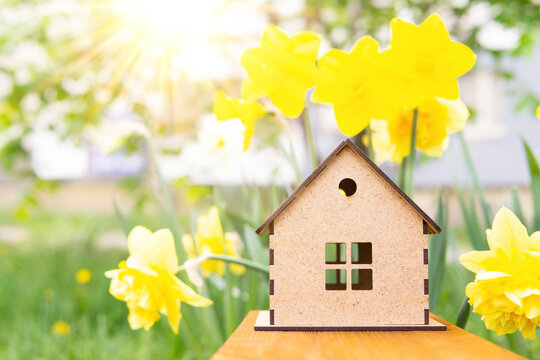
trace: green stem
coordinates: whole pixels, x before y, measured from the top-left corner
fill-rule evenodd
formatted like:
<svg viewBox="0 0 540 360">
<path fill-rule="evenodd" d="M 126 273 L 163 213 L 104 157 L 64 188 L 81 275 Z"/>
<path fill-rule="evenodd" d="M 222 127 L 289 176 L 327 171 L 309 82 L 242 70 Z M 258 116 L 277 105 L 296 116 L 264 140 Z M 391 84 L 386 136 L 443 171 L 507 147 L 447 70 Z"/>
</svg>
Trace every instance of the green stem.
<svg viewBox="0 0 540 360">
<path fill-rule="evenodd" d="M 308 108 L 306 106 L 306 108 L 302 115 L 304 123 L 305 132 L 306 134 L 306 138 L 308 145 L 310 153 L 313 169 L 317 167 L 319 163 L 317 157 L 315 144 L 310 120 Z"/>
<path fill-rule="evenodd" d="M 299 167 L 294 149 L 292 138 L 289 132 L 287 132 L 287 135 L 289 142 L 290 151 L 288 152 L 285 150 L 283 150 L 285 154 L 289 157 L 290 162 L 293 167 L 297 181 L 297 184 L 300 184 L 302 180 L 301 174 L 299 168 Z"/>
<path fill-rule="evenodd" d="M 229 255 L 210 254 L 206 254 L 208 255 L 203 255 L 199 258 L 200 264 L 208 260 L 218 260 L 226 262 L 231 263 L 242 265 L 252 270 L 260 272 L 267 275 L 269 274 L 269 267 L 253 261 L 237 257 L 227 256 Z M 180 266 L 178 271 L 184 270 L 184 266 Z"/>
<path fill-rule="evenodd" d="M 509 349 L 520 354 L 525 355 L 526 350 L 524 346 L 520 342 L 520 337 L 518 333 L 515 332 L 511 334 L 506 334 L 507 342 L 508 340 Z"/>
<path fill-rule="evenodd" d="M 400 187 L 407 195 L 412 196 L 413 189 L 414 169 L 414 165 L 416 154 L 416 142 L 417 132 L 418 114 L 418 110 L 416 107 L 413 112 L 413 120 L 412 125 L 411 136 L 410 151 L 408 156 L 404 158 L 401 165 L 399 179 L 398 184 Z"/>
<path fill-rule="evenodd" d="M 369 125 L 366 129 L 367 134 L 368 138 L 368 155 L 371 160 L 375 160 L 375 153 L 373 143 L 373 132 L 370 126 Z"/>
<path fill-rule="evenodd" d="M 223 306 L 225 310 L 225 334 L 227 338 L 233 333 L 236 327 L 234 319 L 235 315 L 233 299 L 232 294 L 233 281 L 231 272 L 229 267 L 226 265 L 225 272 L 225 290 L 223 296 Z"/>
<path fill-rule="evenodd" d="M 455 325 L 463 329 L 464 329 L 468 320 L 470 311 L 470 307 L 469 300 L 467 296 L 465 296 L 465 297 L 459 311 Z"/>
</svg>

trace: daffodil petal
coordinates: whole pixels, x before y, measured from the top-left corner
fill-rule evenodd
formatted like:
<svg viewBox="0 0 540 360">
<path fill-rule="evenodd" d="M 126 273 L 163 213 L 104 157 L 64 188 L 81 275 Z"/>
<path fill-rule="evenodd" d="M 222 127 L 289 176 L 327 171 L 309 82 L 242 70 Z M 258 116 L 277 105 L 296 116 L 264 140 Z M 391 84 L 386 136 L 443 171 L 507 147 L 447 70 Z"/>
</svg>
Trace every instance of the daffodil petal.
<svg viewBox="0 0 540 360">
<path fill-rule="evenodd" d="M 540 316 L 540 295 L 536 291 L 535 294 L 532 294 L 523 301 L 524 305 L 523 304 L 523 309 L 526 317 L 530 319 L 539 318 Z"/>
<path fill-rule="evenodd" d="M 449 133 L 460 131 L 464 128 L 470 114 L 468 109 L 466 105 L 460 100 L 436 99 L 440 102 L 447 108 L 448 119 L 450 120 L 447 124 L 447 129 Z"/>
<path fill-rule="evenodd" d="M 492 257 L 494 255 L 489 251 L 471 251 L 461 256 L 459 260 L 464 267 L 472 272 L 477 273 L 482 270 L 485 270 L 485 266 L 483 264 L 485 260 Z"/>
<path fill-rule="evenodd" d="M 507 298 L 515 304 L 519 306 L 520 308 L 522 305 L 521 300 L 514 291 L 505 291 L 504 293 Z"/>
<path fill-rule="evenodd" d="M 394 19 L 391 23 L 391 48 L 381 53 L 380 63 L 393 78 L 393 82 L 398 89 L 394 99 L 404 107 L 409 108 L 417 107 L 425 101 L 435 96 L 451 99 L 459 99 L 459 88 L 456 79 L 472 68 L 475 61 L 475 55 L 469 48 L 462 44 L 450 40 L 448 32 L 440 16 L 434 14 L 427 19 L 419 26 L 408 23 L 400 19 Z"/>
<path fill-rule="evenodd" d="M 460 76 L 469 71 L 474 65 L 476 61 L 476 56 L 470 48 L 463 44 L 457 42 L 451 41 L 448 45 L 448 47 L 444 54 L 446 62 L 445 61 L 445 66 L 448 66 L 448 71 L 452 74 L 456 76 Z"/>
<path fill-rule="evenodd" d="M 288 36 L 275 25 L 268 25 L 262 35 L 261 40 L 261 47 L 266 48 L 272 48 L 274 47 L 279 48 L 288 42 Z"/>
<path fill-rule="evenodd" d="M 399 18 L 395 18 L 390 21 L 391 35 L 390 44 L 392 48 L 399 50 L 407 50 L 401 48 L 404 46 L 408 46 L 409 43 L 416 43 L 416 34 L 419 27 L 411 23 L 405 21 Z"/>
<path fill-rule="evenodd" d="M 334 110 L 335 116 L 338 121 L 338 126 L 341 132 L 348 136 L 355 136 L 368 126 L 372 118 L 370 113 L 366 113 L 364 108 L 355 102 L 351 102 L 346 104 L 334 106 Z"/>
<path fill-rule="evenodd" d="M 251 82 L 250 87 L 253 92 L 267 95 L 274 104 L 286 117 L 297 117 L 302 113 L 305 103 L 305 94 L 308 89 L 316 85 L 318 81 L 318 70 L 314 63 L 320 42 L 320 38 L 316 34 L 309 32 L 300 33 L 290 38 L 277 27 L 270 25 L 266 29 L 262 37 L 260 47 L 249 49 L 242 54 L 241 63 L 247 72 Z"/>
<path fill-rule="evenodd" d="M 489 248 L 493 251 L 500 251 L 506 255 L 510 261 L 519 258 L 520 254 L 531 245 L 530 240 L 525 227 L 513 213 L 508 209 L 503 207 L 496 213 L 491 231 L 487 231 Z"/>
<path fill-rule="evenodd" d="M 145 227 L 141 226 L 136 226 L 128 235 L 128 249 L 130 254 L 145 253 L 149 246 L 149 242 L 153 234 L 150 230 Z"/>
<path fill-rule="evenodd" d="M 476 280 L 489 280 L 504 277 L 510 277 L 510 275 L 503 272 L 497 271 L 487 271 L 481 270 L 477 273 Z"/>
<path fill-rule="evenodd" d="M 530 296 L 531 295 L 540 295 L 540 289 L 536 288 L 528 287 L 529 288 L 521 289 L 516 289 L 515 292 L 516 293 L 518 297 L 522 298 L 522 299 Z"/>
<path fill-rule="evenodd" d="M 247 151 L 254 133 L 254 121 L 246 121 L 242 123 L 245 125 L 244 136 L 244 151 Z"/>
<path fill-rule="evenodd" d="M 182 237 L 182 244 L 184 249 L 190 258 L 191 257 L 195 257 L 196 255 L 193 238 L 190 234 L 184 234 Z"/>
<path fill-rule="evenodd" d="M 179 300 L 172 296 L 168 296 L 165 300 L 165 313 L 167 317 L 169 325 L 172 330 L 175 334 L 178 334 L 179 324 L 180 326 L 180 320 L 182 316 L 180 310 L 181 304 Z"/>
<path fill-rule="evenodd" d="M 206 238 L 214 238 L 221 239 L 223 236 L 223 230 L 221 224 L 217 207 L 211 207 L 206 215 L 200 216 L 197 220 L 197 225 L 198 233 L 201 237 Z"/>
<path fill-rule="evenodd" d="M 321 42 L 321 38 L 313 32 L 309 31 L 305 31 L 291 37 L 291 41 L 294 48 L 294 52 L 295 54 L 304 56 L 306 61 L 315 63 L 319 47 Z"/>
<path fill-rule="evenodd" d="M 319 103 L 340 104 L 349 101 L 352 95 L 347 87 L 342 80 L 346 76 L 350 76 L 350 74 L 344 74 L 347 69 L 340 68 L 340 64 L 346 63 L 348 55 L 346 52 L 336 49 L 331 49 L 319 59 L 318 64 L 320 71 L 320 81 L 311 96 L 312 101 Z"/>
<path fill-rule="evenodd" d="M 177 272 L 178 262 L 172 233 L 167 229 L 159 230 L 154 234 L 146 228 L 138 226 L 128 235 L 128 247 L 131 254 L 126 263 L 129 268 L 137 269 L 150 275 L 155 275 L 156 270 L 165 270 L 173 274 Z"/>
<path fill-rule="evenodd" d="M 186 284 L 176 277 L 174 277 L 175 285 L 175 294 L 181 301 L 189 304 L 193 306 L 204 307 L 212 305 L 213 303 L 212 301 L 198 294 Z"/>
</svg>

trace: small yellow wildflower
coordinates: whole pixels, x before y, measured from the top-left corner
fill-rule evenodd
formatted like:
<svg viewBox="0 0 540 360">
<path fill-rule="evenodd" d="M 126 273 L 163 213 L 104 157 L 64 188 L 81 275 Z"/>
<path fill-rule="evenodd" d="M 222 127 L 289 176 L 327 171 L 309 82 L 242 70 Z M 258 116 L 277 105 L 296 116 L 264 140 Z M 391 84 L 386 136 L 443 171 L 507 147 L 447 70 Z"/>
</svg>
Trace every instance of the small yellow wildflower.
<svg viewBox="0 0 540 360">
<path fill-rule="evenodd" d="M 166 315 L 170 326 L 174 333 L 177 334 L 181 317 L 180 309 L 181 301 L 194 306 L 210 306 L 212 302 L 198 294 L 174 275 L 178 272 L 178 261 L 172 233 L 166 228 L 153 233 L 145 227 L 137 226 L 128 234 L 128 247 L 130 254 L 127 260 L 120 262 L 119 269 L 107 271 L 105 275 L 111 279 L 110 293 L 119 300 L 126 301 L 129 311 L 128 320 L 132 329 L 144 328 L 148 330 L 160 317 L 160 312 Z"/>
<path fill-rule="evenodd" d="M 51 289 L 45 289 L 43 292 L 43 298 L 46 300 L 52 300 L 54 297 L 54 291 Z"/>
<path fill-rule="evenodd" d="M 418 115 L 416 141 L 416 147 L 428 156 L 435 157 L 441 156 L 448 146 L 450 134 L 459 131 L 464 127 L 469 115 L 468 109 L 461 100 L 449 100 L 438 98 L 432 98 L 418 107 Z M 373 132 L 372 139 L 377 163 L 388 160 L 397 163 L 401 163 L 402 159 L 409 155 L 413 120 L 413 109 L 404 109 L 395 116 L 387 121 L 381 120 L 372 120 L 371 125 Z"/>
<path fill-rule="evenodd" d="M 51 328 L 51 332 L 55 335 L 62 337 L 63 337 L 69 334 L 70 330 L 70 326 L 67 322 L 59 320 L 54 323 Z"/>
<path fill-rule="evenodd" d="M 76 281 L 80 284 L 86 284 L 90 282 L 92 277 L 91 271 L 89 269 L 83 268 L 85 269 L 80 269 L 76 274 Z"/>
<path fill-rule="evenodd" d="M 385 79 L 386 74 L 378 67 L 377 62 L 379 55 L 379 46 L 376 40 L 366 36 L 357 41 L 350 53 L 336 49 L 332 49 L 323 56 L 317 63 L 320 70 L 320 81 L 311 98 L 315 102 L 332 104 L 339 129 L 348 136 L 355 136 L 366 127 L 372 118 L 385 118 L 396 112 L 395 105 L 389 87 L 393 85 L 391 79 Z"/>
<path fill-rule="evenodd" d="M 276 26 L 268 25 L 262 36 L 260 46 L 245 51 L 240 62 L 249 75 L 249 89 L 246 95 L 259 97 L 268 96 L 274 105 L 287 117 L 298 117 L 304 109 L 306 91 L 317 83 L 317 69 L 315 65 L 318 49 L 321 41 L 318 35 L 309 31 L 302 32 L 293 36 L 289 37 Z"/>
<path fill-rule="evenodd" d="M 539 105 L 536 109 L 535 114 L 539 120 L 540 118 L 540 107 Z"/>
<path fill-rule="evenodd" d="M 429 17 L 419 26 L 409 23 L 397 18 L 391 20 L 391 28 L 392 34 L 390 43 L 391 47 L 382 53 L 379 60 L 381 66 L 391 73 L 397 89 L 395 101 L 403 107 L 413 108 L 434 97 L 440 97 L 448 99 L 458 99 L 460 95 L 457 78 L 471 69 L 475 62 L 476 56 L 467 46 L 451 40 L 440 15 L 434 14 Z M 381 82 L 380 86 L 387 86 Z"/>
<path fill-rule="evenodd" d="M 0 254 L 2 255 L 6 255 L 8 254 L 10 250 L 10 246 L 6 244 L 0 244 Z"/>
<path fill-rule="evenodd" d="M 191 235 L 187 234 L 183 236 L 182 241 L 184 247 L 190 258 L 194 258 L 198 255 L 211 254 L 223 254 L 236 257 L 240 256 L 237 250 L 236 244 L 240 244 L 240 239 L 237 233 L 231 232 L 223 233 L 218 211 L 217 207 L 212 207 L 207 214 L 199 217 L 197 221 L 197 232 L 194 239 Z M 208 276 L 212 272 L 222 276 L 225 271 L 225 266 L 224 262 L 215 260 L 206 260 L 201 266 L 204 276 Z M 232 272 L 236 274 L 242 274 L 246 270 L 243 266 L 236 264 L 230 264 L 229 266 Z"/>
<path fill-rule="evenodd" d="M 228 96 L 222 91 L 218 91 L 216 97 L 213 109 L 213 113 L 217 116 L 217 120 L 223 121 L 236 118 L 240 119 L 245 128 L 244 133 L 244 152 L 248 149 L 252 137 L 254 132 L 254 125 L 256 120 L 262 117 L 265 113 L 265 111 L 261 104 L 258 103 L 255 97 L 240 98 L 236 98 Z"/>
<path fill-rule="evenodd" d="M 474 312 L 481 314 L 486 327 L 500 335 L 511 333 L 520 330 L 523 336 L 531 339 L 536 337 L 536 328 L 540 323 L 540 230 L 529 236 L 525 227 L 511 211 L 503 207 L 495 216 L 491 230 L 487 229 L 487 238 L 490 250 L 486 251 L 472 251 L 463 255 L 460 259 L 463 266 L 476 274 L 475 281 L 468 284 L 466 288 L 466 294 L 469 298 L 469 302 L 474 308 Z"/>
</svg>

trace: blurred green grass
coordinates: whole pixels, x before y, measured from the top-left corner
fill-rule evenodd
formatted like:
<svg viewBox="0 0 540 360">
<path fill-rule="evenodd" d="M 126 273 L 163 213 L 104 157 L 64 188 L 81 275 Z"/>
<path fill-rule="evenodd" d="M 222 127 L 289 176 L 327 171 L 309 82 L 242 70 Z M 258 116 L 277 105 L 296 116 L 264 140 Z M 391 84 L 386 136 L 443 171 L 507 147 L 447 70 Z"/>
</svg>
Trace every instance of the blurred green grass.
<svg viewBox="0 0 540 360">
<path fill-rule="evenodd" d="M 104 277 L 104 272 L 115 267 L 126 255 L 126 251 L 118 249 L 99 249 L 93 244 L 96 234 L 108 228 L 115 220 L 111 217 L 46 213 L 37 216 L 25 226 L 29 233 L 28 238 L 21 242 L 12 244 L 0 243 L 0 344 L 0 359 L 95 359 L 99 358 L 122 359 L 161 359 L 181 356 L 185 350 L 179 343 L 180 339 L 172 333 L 165 322 L 159 322 L 149 331 L 132 331 L 127 322 L 127 309 L 125 304 L 113 298 L 108 292 L 109 280 Z M 71 331 L 64 337 L 53 334 L 51 327 L 58 320 L 68 322 Z M 82 268 L 88 268 L 92 273 L 92 280 L 87 284 L 81 285 L 76 282 L 75 273 Z"/>
<path fill-rule="evenodd" d="M 0 242 L 0 359 L 155 359 L 194 358 L 194 352 L 187 343 L 184 332 L 188 321 L 193 321 L 190 327 L 199 348 L 205 357 L 212 354 L 216 346 L 202 323 L 205 315 L 198 309 L 182 306 L 184 317 L 181 324 L 181 336 L 174 336 L 163 319 L 155 324 L 150 331 L 131 330 L 127 321 L 128 310 L 125 304 L 113 298 L 108 292 L 109 280 L 104 277 L 104 272 L 117 266 L 118 262 L 126 258 L 127 249 L 98 246 L 97 238 L 106 231 L 120 231 L 115 217 L 101 214 L 69 214 L 41 211 L 22 222 L 4 215 L 1 219 L 0 226 L 16 225 L 26 229 L 27 237 L 16 243 Z M 432 312 L 454 323 L 463 297 L 465 284 L 473 278 L 457 261 L 458 256 L 467 250 L 469 245 L 463 228 L 454 228 L 449 240 L 446 267 L 439 300 Z M 243 296 L 232 296 L 232 307 L 226 307 L 220 299 L 222 290 L 217 288 L 224 283 L 215 278 L 208 280 L 215 304 L 212 308 L 221 327 L 226 327 L 227 317 L 232 317 L 232 327 L 237 326 L 249 309 L 267 307 L 267 283 L 249 272 L 245 276 L 228 279 Z M 514 350 L 529 358 L 540 359 L 540 342 L 526 341 L 517 333 L 510 338 L 487 331 L 478 314 L 472 313 L 465 329 L 507 348 L 515 340 Z M 53 334 L 51 328 L 58 319 L 70 324 L 70 333 L 63 337 Z M 140 215 L 130 219 L 157 229 L 161 222 L 159 218 Z M 83 286 L 75 281 L 75 275 L 81 268 L 89 268 L 93 279 Z M 226 309 L 234 309 L 234 314 L 225 314 Z M 246 294 L 257 294 L 252 299 Z"/>
</svg>

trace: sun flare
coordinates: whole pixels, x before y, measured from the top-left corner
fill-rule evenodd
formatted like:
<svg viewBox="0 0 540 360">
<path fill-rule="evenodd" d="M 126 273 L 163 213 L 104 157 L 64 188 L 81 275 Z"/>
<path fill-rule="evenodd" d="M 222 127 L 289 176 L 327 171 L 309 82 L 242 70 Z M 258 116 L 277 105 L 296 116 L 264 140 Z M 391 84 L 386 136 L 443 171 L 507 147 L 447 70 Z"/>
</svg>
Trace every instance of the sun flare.
<svg viewBox="0 0 540 360">
<path fill-rule="evenodd" d="M 64 45 L 71 50 L 73 60 L 51 81 L 60 81 L 67 77 L 77 77 L 89 70 L 101 74 L 100 80 L 110 94 L 110 99 L 126 94 L 135 107 L 141 104 L 143 109 L 148 109 L 152 124 L 157 126 L 154 130 L 165 127 L 171 130 L 183 128 L 178 124 L 195 120 L 195 116 L 208 107 L 207 99 L 211 99 L 215 90 L 214 82 L 238 78 L 242 70 L 237 61 L 248 40 L 255 39 L 266 19 L 261 13 L 256 1 L 231 2 L 226 0 L 199 0 L 195 1 L 175 0 L 81 0 L 77 11 L 81 18 L 88 19 L 87 32 Z M 107 106 L 107 101 L 100 101 L 103 107 Z M 238 21 L 239 17 L 244 17 L 247 21 Z M 94 113 L 100 113 L 101 106 Z"/>
<path fill-rule="evenodd" d="M 155 39 L 161 38 L 174 37 L 182 42 L 187 41 L 200 40 L 204 38 L 208 40 L 216 34 L 212 31 L 217 11 L 221 5 L 221 1 L 210 0 L 188 1 L 166 0 L 118 0 L 111 3 L 111 9 L 115 13 L 125 22 L 137 27 L 144 32 L 151 33 Z"/>
</svg>

